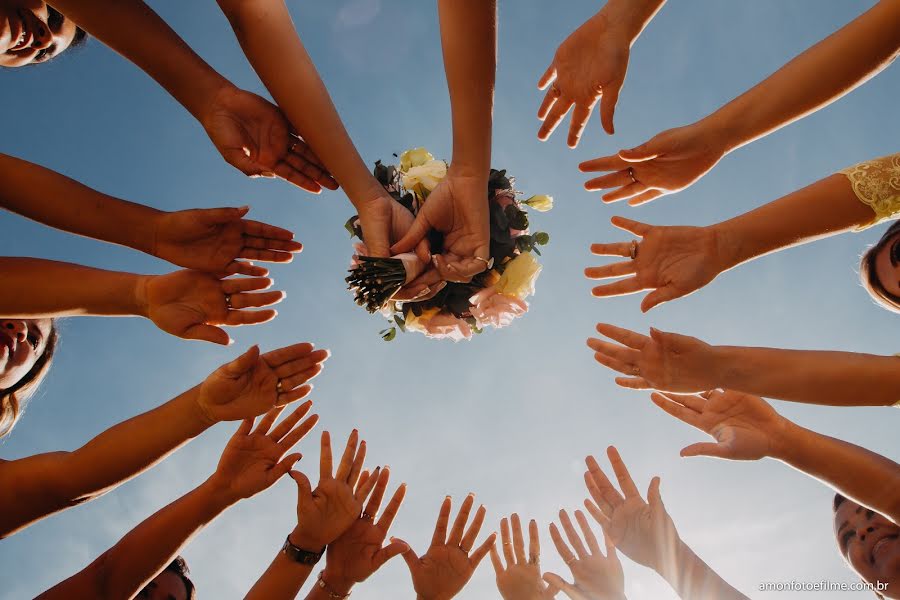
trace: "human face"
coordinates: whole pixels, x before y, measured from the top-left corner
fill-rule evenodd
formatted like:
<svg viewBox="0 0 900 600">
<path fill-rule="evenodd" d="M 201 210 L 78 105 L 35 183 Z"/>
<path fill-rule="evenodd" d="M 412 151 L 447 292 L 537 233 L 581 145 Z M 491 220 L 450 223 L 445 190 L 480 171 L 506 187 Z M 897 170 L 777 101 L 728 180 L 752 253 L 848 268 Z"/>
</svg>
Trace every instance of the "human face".
<svg viewBox="0 0 900 600">
<path fill-rule="evenodd" d="M 897 234 L 881 248 L 875 258 L 874 266 L 875 268 L 875 275 L 886 291 L 896 297 L 900 297 L 900 234 Z"/>
<path fill-rule="evenodd" d="M 151 581 L 135 598 L 142 600 L 187 600 L 187 591 L 184 583 L 179 576 L 170 571 L 164 571 Z"/>
<path fill-rule="evenodd" d="M 18 67 L 47 61 L 66 50 L 75 38 L 77 25 L 41 0 L 0 0 L 0 67 Z"/>
<path fill-rule="evenodd" d="M 836 539 L 842 555 L 856 573 L 866 582 L 887 584 L 887 589 L 881 592 L 886 598 L 900 599 L 900 527 L 881 515 L 863 507 L 850 500 L 845 500 L 834 514 L 834 524 Z"/>
<path fill-rule="evenodd" d="M 6 389 L 10 388 L 23 378 L 31 369 L 39 357 L 43 355 L 47 342 L 51 333 L 52 323 L 50 319 L 0 319 L 0 389 Z"/>
</svg>

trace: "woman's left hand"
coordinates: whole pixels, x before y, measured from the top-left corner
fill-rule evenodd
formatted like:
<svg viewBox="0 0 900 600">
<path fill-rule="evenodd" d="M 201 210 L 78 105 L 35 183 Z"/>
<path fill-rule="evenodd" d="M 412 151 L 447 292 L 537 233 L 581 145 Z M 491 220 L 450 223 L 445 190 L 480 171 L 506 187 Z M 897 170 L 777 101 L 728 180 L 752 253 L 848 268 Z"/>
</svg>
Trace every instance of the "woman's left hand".
<svg viewBox="0 0 900 600">
<path fill-rule="evenodd" d="M 614 342 L 589 337 L 588 345 L 595 353 L 596 361 L 627 376 L 615 379 L 618 385 L 635 389 L 654 389 L 665 391 L 688 393 L 702 392 L 718 387 L 714 347 L 695 338 L 678 334 L 662 332 L 652 328 L 650 337 L 622 328 L 602 323 L 597 325 L 597 331 Z"/>
<path fill-rule="evenodd" d="M 238 274 L 263 277 L 268 273 L 267 269 L 255 265 L 247 260 L 282 263 L 292 262 L 294 254 L 302 251 L 302 244 L 293 240 L 293 233 L 280 227 L 242 218 L 250 211 L 248 207 L 236 208 L 196 209 L 162 213 L 155 221 L 151 254 L 182 267 L 225 275 Z"/>
<path fill-rule="evenodd" d="M 218 91 L 200 121 L 213 143 L 226 161 L 246 175 L 253 177 L 279 177 L 311 193 L 319 193 L 323 187 L 332 190 L 338 189 L 337 183 L 325 169 L 322 162 L 302 139 L 291 133 L 291 126 L 280 110 L 264 98 L 228 84 Z"/>
<path fill-rule="evenodd" d="M 273 319 L 277 313 L 274 309 L 252 310 L 245 309 L 274 305 L 285 297 L 282 291 L 253 292 L 270 288 L 273 280 L 266 278 L 248 277 L 221 279 L 209 274 L 190 270 L 184 270 L 164 275 L 142 277 L 136 293 L 138 304 L 143 315 L 150 319 L 162 330 L 182 338 L 202 340 L 225 345 L 231 342 L 227 333 L 217 325 L 236 326 L 262 323 Z"/>
</svg>

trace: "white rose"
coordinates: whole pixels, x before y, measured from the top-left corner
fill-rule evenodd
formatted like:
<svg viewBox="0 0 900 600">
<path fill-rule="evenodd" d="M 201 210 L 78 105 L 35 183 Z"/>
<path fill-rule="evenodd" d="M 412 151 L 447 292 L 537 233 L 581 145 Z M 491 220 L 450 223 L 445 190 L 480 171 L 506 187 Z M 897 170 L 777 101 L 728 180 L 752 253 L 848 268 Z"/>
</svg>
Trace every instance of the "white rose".
<svg viewBox="0 0 900 600">
<path fill-rule="evenodd" d="M 399 168 L 402 173 L 407 172 L 410 168 L 420 166 L 435 159 L 425 148 L 420 147 L 404 151 L 401 155 Z"/>
<path fill-rule="evenodd" d="M 553 197 L 548 195 L 536 195 L 522 202 L 523 203 L 540 212 L 547 212 L 553 208 Z"/>
<path fill-rule="evenodd" d="M 417 190 L 419 186 L 427 192 L 431 192 L 446 176 L 447 172 L 447 167 L 446 163 L 440 160 L 430 160 L 424 164 L 412 167 L 402 175 L 402 182 L 404 187 L 408 190 Z"/>
</svg>

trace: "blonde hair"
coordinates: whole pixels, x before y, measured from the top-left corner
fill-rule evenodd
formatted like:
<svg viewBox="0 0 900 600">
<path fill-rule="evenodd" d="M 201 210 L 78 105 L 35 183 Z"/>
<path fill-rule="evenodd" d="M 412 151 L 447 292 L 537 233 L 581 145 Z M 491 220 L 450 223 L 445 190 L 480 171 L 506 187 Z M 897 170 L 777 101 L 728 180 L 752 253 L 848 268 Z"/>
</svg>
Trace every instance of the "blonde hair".
<svg viewBox="0 0 900 600">
<path fill-rule="evenodd" d="M 4 437 L 12 430 L 18 419 L 24 406 L 25 401 L 36 391 L 49 369 L 58 343 L 59 337 L 55 321 L 51 323 L 51 328 L 42 354 L 35 362 L 31 369 L 17 382 L 8 389 L 0 389 L 0 438 Z"/>
</svg>

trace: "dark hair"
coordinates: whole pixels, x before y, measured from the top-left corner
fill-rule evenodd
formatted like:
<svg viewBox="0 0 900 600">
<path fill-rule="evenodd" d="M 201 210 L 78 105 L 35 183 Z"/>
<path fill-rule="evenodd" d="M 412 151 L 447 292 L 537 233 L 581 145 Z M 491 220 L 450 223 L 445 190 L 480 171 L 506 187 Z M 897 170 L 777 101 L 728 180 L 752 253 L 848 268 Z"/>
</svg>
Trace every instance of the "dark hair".
<svg viewBox="0 0 900 600">
<path fill-rule="evenodd" d="M 69 49 L 75 48 L 84 45 L 86 42 L 88 35 L 86 31 L 80 27 L 76 26 L 76 30 L 72 40 L 68 48 Z"/>
<path fill-rule="evenodd" d="M 876 257 L 889 243 L 892 239 L 900 234 L 900 220 L 891 225 L 880 239 L 862 255 L 860 265 L 860 278 L 863 286 L 876 303 L 888 310 L 895 312 L 900 312 L 900 297 L 888 292 L 878 278 L 875 267 Z"/>
<path fill-rule="evenodd" d="M 17 422 L 25 401 L 31 396 L 40 384 L 50 367 L 58 344 L 59 336 L 56 322 L 52 320 L 50 331 L 43 352 L 28 372 L 10 388 L 0 390 L 0 439 L 8 434 Z"/>
<path fill-rule="evenodd" d="M 162 572 L 170 572 L 176 574 L 181 580 L 184 585 L 187 592 L 187 596 L 188 600 L 196 600 L 196 594 L 195 587 L 189 576 L 190 572 L 185 561 L 181 556 L 177 556 Z"/>
</svg>

